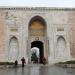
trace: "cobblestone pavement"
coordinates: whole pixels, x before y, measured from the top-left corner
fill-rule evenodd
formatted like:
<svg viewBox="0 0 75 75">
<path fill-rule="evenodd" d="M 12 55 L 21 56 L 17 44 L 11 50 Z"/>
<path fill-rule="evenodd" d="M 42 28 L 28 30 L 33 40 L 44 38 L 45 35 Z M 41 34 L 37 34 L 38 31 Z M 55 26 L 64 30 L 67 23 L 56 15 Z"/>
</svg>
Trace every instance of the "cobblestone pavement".
<svg viewBox="0 0 75 75">
<path fill-rule="evenodd" d="M 25 66 L 24 68 L 18 67 L 20 68 L 12 68 L 4 69 L 0 69 L 0 75 L 75 75 L 75 69 L 73 68 L 74 69 L 70 68 L 64 68 L 53 66 Z"/>
</svg>

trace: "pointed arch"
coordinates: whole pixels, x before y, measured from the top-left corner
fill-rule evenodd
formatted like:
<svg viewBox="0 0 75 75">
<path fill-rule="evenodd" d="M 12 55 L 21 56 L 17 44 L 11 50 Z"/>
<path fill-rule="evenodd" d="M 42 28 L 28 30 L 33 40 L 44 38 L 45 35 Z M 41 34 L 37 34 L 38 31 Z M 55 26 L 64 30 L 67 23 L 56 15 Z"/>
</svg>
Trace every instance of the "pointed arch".
<svg viewBox="0 0 75 75">
<path fill-rule="evenodd" d="M 19 49 L 18 40 L 15 36 L 14 36 L 10 38 L 9 45 L 9 59 L 10 61 L 14 61 L 18 59 L 19 50 L 17 49 Z"/>
<path fill-rule="evenodd" d="M 60 39 L 63 39 L 65 42 L 66 44 L 66 41 L 64 37 L 63 36 L 59 36 L 57 39 L 57 43 Z"/>
<path fill-rule="evenodd" d="M 32 48 L 32 43 L 31 43 L 32 41 L 40 41 L 43 42 L 43 46 L 42 45 L 38 47 L 40 47 L 41 51 L 40 51 L 41 56 L 40 56 L 40 64 L 42 62 L 42 57 L 46 54 L 44 52 L 46 47 L 47 47 L 45 44 L 46 44 L 45 40 L 47 40 L 47 38 L 44 38 L 47 37 L 47 25 L 46 22 L 43 17 L 40 16 L 38 15 L 32 17 L 29 22 L 29 25 L 28 25 L 28 40 L 30 40 L 30 41 L 28 41 L 30 47 L 28 47 L 28 49 L 29 51 L 28 52 L 30 52 L 31 49 Z M 37 45 L 41 44 L 41 43 L 36 42 Z M 31 55 L 29 54 L 29 58 L 31 58 Z M 30 62 L 32 61 L 29 59 Z M 42 46 L 42 47 L 41 47 Z"/>
<path fill-rule="evenodd" d="M 33 17 L 32 17 L 29 23 L 29 28 L 33 22 L 40 22 L 43 26 L 44 24 L 46 28 L 46 22 L 45 21 L 41 16 L 37 15 Z"/>
<path fill-rule="evenodd" d="M 57 51 L 56 49 L 57 53 L 56 51 L 56 57 L 59 59 L 66 59 L 67 57 L 67 51 L 65 38 L 63 36 L 59 36 L 61 37 L 58 37 L 57 42 Z"/>
<path fill-rule="evenodd" d="M 37 15 L 37 16 L 32 17 L 29 23 L 28 29 L 29 31 L 29 35 L 34 36 L 44 36 L 46 33 L 46 23 L 44 19 L 40 16 Z"/>
</svg>

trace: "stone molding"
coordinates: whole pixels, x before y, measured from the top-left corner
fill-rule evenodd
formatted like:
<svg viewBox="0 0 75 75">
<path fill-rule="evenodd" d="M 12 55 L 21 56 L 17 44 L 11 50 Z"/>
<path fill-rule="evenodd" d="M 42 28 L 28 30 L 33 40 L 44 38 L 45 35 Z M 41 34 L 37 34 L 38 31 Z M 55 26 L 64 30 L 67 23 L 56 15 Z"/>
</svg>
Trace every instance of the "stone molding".
<svg viewBox="0 0 75 75">
<path fill-rule="evenodd" d="M 6 6 L 2 6 L 1 5 L 0 10 L 33 10 L 44 11 L 42 10 L 47 11 L 53 11 L 51 10 L 56 11 L 75 11 L 75 8 L 65 8 L 59 7 L 61 8 L 57 7 L 15 7 L 11 6 L 7 7 L 9 6 L 4 7 Z"/>
</svg>

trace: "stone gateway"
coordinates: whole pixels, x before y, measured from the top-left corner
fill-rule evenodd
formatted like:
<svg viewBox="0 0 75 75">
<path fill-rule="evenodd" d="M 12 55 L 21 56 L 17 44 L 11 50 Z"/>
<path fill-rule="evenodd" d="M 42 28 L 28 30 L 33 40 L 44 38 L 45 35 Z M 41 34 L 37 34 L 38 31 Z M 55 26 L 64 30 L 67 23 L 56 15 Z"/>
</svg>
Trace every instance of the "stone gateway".
<svg viewBox="0 0 75 75">
<path fill-rule="evenodd" d="M 45 58 L 47 60 L 48 64 L 59 62 L 70 60 L 71 60 L 75 59 L 75 9 L 73 8 L 58 8 L 40 7 L 7 7 L 0 7 L 0 62 L 8 61 L 9 62 L 15 62 L 13 61 L 18 60 L 20 64 L 21 62 L 21 58 L 24 57 L 26 61 L 27 64 L 31 63 L 31 59 L 32 53 L 31 49 L 36 47 L 37 49 L 38 47 L 39 63 L 43 63 L 43 58 Z"/>
</svg>

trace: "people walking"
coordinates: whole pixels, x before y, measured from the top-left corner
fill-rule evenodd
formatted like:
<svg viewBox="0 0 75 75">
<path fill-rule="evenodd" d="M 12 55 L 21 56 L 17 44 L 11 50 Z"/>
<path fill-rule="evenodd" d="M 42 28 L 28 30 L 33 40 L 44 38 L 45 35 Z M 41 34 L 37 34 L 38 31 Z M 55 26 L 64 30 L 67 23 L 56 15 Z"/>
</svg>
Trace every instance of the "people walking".
<svg viewBox="0 0 75 75">
<path fill-rule="evenodd" d="M 47 63 L 45 56 L 43 59 L 43 65 L 46 65 Z"/>
<path fill-rule="evenodd" d="M 15 67 L 19 66 L 18 65 L 18 61 L 16 59 L 14 65 L 15 63 Z"/>
<path fill-rule="evenodd" d="M 21 60 L 22 62 L 22 67 L 24 67 L 24 65 L 26 62 L 24 57 L 23 56 Z"/>
</svg>

